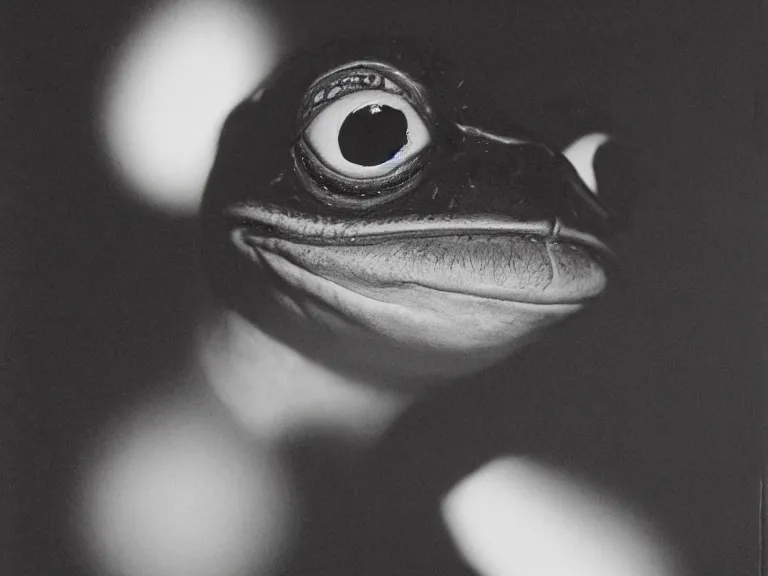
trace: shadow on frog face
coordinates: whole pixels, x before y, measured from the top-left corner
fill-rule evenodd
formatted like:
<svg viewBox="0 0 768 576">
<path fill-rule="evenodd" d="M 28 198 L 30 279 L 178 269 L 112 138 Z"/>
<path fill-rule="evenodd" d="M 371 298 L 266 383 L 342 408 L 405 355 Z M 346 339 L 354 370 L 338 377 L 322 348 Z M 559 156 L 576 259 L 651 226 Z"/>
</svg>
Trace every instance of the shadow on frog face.
<svg viewBox="0 0 768 576">
<path fill-rule="evenodd" d="M 256 326 L 323 363 L 369 381 L 395 381 L 456 376 L 480 370 L 513 353 L 544 328 L 580 310 L 607 290 L 616 260 L 608 243 L 612 218 L 567 158 L 492 110 L 484 110 L 482 88 L 462 85 L 461 77 L 424 42 L 401 38 L 374 41 L 342 41 L 292 59 L 231 114 L 225 125 L 203 203 L 205 258 L 214 290 Z"/>
</svg>

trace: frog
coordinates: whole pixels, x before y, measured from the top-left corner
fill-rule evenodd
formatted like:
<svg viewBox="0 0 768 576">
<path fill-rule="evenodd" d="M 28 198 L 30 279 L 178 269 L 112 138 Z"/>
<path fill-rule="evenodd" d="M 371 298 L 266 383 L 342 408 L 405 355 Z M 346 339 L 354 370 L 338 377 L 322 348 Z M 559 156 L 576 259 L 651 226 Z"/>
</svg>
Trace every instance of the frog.
<svg viewBox="0 0 768 576">
<path fill-rule="evenodd" d="M 475 372 L 506 358 L 546 327 L 583 309 L 606 290 L 618 262 L 609 243 L 611 215 L 567 155 L 541 142 L 513 123 L 485 112 L 481 101 L 470 107 L 457 80 L 434 52 L 409 39 L 390 39 L 340 42 L 292 60 L 231 113 L 225 125 L 202 205 L 205 258 L 215 291 L 255 325 L 314 359 L 370 383 L 430 381 Z M 589 146 L 593 156 L 603 136 L 590 134 L 574 143 L 571 151 Z"/>
<path fill-rule="evenodd" d="M 459 380 L 468 380 L 522 351 L 549 328 L 594 305 L 617 281 L 620 265 L 614 242 L 616 229 L 611 212 L 600 200 L 593 159 L 610 137 L 590 131 L 559 150 L 493 106 L 481 90 L 473 88 L 433 42 L 419 38 L 390 36 L 339 39 L 294 55 L 228 114 L 201 206 L 203 258 L 212 290 L 226 311 L 208 336 L 216 355 L 210 381 L 224 403 L 270 453 L 279 455 L 321 437 L 339 458 L 317 457 L 325 483 L 348 487 L 345 511 L 360 509 L 356 522 L 340 511 L 338 500 L 295 509 L 289 514 L 315 527 L 287 544 L 287 573 L 384 573 L 381 560 L 391 553 L 367 554 L 380 560 L 365 569 L 341 552 L 351 538 L 326 539 L 340 530 L 369 550 L 379 539 L 361 493 L 380 499 L 361 488 L 371 476 L 358 472 L 373 458 L 385 434 L 409 408 Z M 471 517 L 479 500 L 498 497 L 500 511 L 522 476 L 568 493 L 566 481 L 513 455 L 500 454 L 474 473 L 476 488 L 461 479 L 444 489 L 441 524 L 452 540 L 461 573 L 484 574 L 524 573 L 518 565 L 496 562 L 497 551 Z M 321 483 L 297 480 L 297 501 L 308 501 Z M 606 533 L 637 535 L 614 513 Z M 596 513 L 611 516 L 597 495 L 592 500 Z M 515 511 L 500 523 L 514 533 Z M 329 524 L 307 519 L 319 510 Z M 627 552 L 626 540 L 611 549 Z M 305 564 L 295 564 L 304 549 Z"/>
</svg>

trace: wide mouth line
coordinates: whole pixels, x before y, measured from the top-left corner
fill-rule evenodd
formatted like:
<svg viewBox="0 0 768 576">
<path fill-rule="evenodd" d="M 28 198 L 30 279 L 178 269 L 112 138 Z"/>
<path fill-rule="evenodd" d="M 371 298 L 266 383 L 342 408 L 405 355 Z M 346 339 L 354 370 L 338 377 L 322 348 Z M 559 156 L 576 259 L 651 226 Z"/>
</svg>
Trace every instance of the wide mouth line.
<svg viewBox="0 0 768 576">
<path fill-rule="evenodd" d="M 452 287 L 442 286 L 438 283 L 431 283 L 414 279 L 399 282 L 400 286 L 406 284 L 437 292 L 449 294 L 460 294 L 470 297 L 535 307 L 543 307 L 551 309 L 579 307 L 597 299 L 600 295 L 588 296 L 580 296 L 576 298 L 541 297 L 516 293 L 507 297 L 503 297 L 485 292 L 481 289 L 475 290 L 465 287 Z M 253 250 L 264 250 L 279 258 L 290 266 L 294 266 L 301 270 L 303 274 L 308 274 L 327 282 L 338 284 L 344 288 L 354 290 L 350 286 L 342 284 L 327 276 L 313 271 L 312 266 L 307 266 L 303 263 L 300 253 L 295 251 L 295 243 L 293 249 L 285 245 L 279 246 L 271 245 L 268 241 L 269 237 L 258 235 L 250 236 L 246 233 L 234 242 L 240 245 L 243 243 Z M 243 234 L 242 228 L 239 234 Z"/>
<path fill-rule="evenodd" d="M 615 261 L 617 257 L 608 246 L 592 234 L 565 226 L 557 219 L 553 220 L 518 221 L 496 215 L 485 215 L 443 218 L 438 217 L 386 219 L 374 220 L 338 221 L 327 219 L 303 218 L 289 213 L 266 210 L 257 210 L 249 206 L 237 206 L 227 210 L 225 214 L 232 228 L 243 228 L 254 234 L 274 237 L 302 244 L 315 245 L 364 246 L 390 240 L 463 236 L 526 236 L 548 242 L 571 243 L 581 245 Z"/>
</svg>

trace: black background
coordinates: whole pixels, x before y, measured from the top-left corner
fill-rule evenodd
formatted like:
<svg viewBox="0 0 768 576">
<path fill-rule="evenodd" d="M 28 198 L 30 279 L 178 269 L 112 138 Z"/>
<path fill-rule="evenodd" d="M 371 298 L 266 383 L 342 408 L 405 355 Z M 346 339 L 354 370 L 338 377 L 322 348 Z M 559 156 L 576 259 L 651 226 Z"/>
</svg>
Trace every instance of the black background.
<svg viewBox="0 0 768 576">
<path fill-rule="evenodd" d="M 543 103 L 574 97 L 606 109 L 635 152 L 633 163 L 641 186 L 624 249 L 630 282 L 589 314 L 563 326 L 521 358 L 489 375 L 496 381 L 486 391 L 442 400 L 439 419 L 447 434 L 482 443 L 486 433 L 497 440 L 513 417 L 530 418 L 527 434 L 542 439 L 555 459 L 609 484 L 652 515 L 686 557 L 694 575 L 756 574 L 759 386 L 762 222 L 766 221 L 761 180 L 765 153 L 761 101 L 764 19 L 757 1 L 533 2 L 309 2 L 282 0 L 269 5 L 296 43 L 333 36 L 344 30 L 358 33 L 391 31 L 436 37 L 467 70 L 466 82 L 477 84 L 520 123 L 547 132 Z M 99 87 L 108 56 L 149 2 L 79 0 L 75 2 L 4 2 L 2 66 L 2 190 L 0 194 L 0 253 L 2 257 L 2 378 L 10 395 L 2 410 L 3 518 L 11 518 L 0 556 L 2 574 L 79 574 L 81 565 L 68 540 L 65 509 L 81 447 L 119 406 L 152 393 L 157 380 L 172 380 L 190 360 L 191 336 L 206 296 L 199 280 L 195 221 L 164 216 L 131 203 L 105 161 L 95 129 Z M 536 418 L 520 406 L 537 406 Z"/>
</svg>

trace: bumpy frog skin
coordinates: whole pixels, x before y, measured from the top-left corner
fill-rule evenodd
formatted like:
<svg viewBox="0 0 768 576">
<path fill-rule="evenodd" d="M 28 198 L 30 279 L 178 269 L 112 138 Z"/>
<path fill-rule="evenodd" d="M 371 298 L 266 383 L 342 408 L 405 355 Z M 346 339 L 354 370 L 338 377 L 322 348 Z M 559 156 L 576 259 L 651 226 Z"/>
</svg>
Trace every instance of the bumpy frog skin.
<svg viewBox="0 0 768 576">
<path fill-rule="evenodd" d="M 541 142 L 494 110 L 425 44 L 409 39 L 388 39 L 377 41 L 343 41 L 292 59 L 231 113 L 226 123 L 204 199 L 203 222 L 206 261 L 215 290 L 234 308 L 260 329 L 332 367 L 372 381 L 389 382 L 472 373 L 504 358 L 547 326 L 572 314 L 606 291 L 615 259 L 606 242 L 610 232 L 610 215 L 568 158 Z"/>
</svg>

